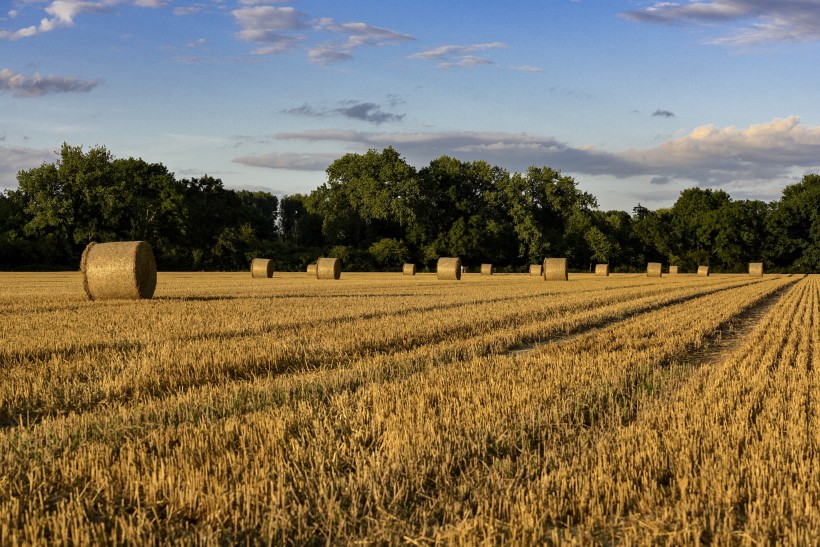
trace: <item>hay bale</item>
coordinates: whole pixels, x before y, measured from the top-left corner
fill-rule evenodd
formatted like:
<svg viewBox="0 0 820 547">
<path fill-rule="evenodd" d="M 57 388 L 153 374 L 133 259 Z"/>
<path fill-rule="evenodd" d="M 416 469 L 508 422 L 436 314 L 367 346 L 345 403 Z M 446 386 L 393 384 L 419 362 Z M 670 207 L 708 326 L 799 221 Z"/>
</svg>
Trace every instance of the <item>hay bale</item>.
<svg viewBox="0 0 820 547">
<path fill-rule="evenodd" d="M 702 265 L 698 267 L 697 274 L 698 276 L 707 277 L 709 276 L 709 267 L 704 265 Z"/>
<path fill-rule="evenodd" d="M 416 268 L 415 264 L 411 263 L 404 263 L 402 271 L 403 275 L 407 275 L 414 276 L 416 272 Z"/>
<path fill-rule="evenodd" d="M 308 277 L 317 277 L 317 264 L 315 263 L 311 263 L 307 265 L 306 273 Z"/>
<path fill-rule="evenodd" d="M 542 276 L 542 265 L 540 264 L 531 264 L 529 267 L 529 275 L 532 276 Z"/>
<path fill-rule="evenodd" d="M 669 274 L 672 275 L 677 275 L 678 273 L 678 266 L 676 265 L 670 265 L 669 268 Z"/>
<path fill-rule="evenodd" d="M 647 277 L 662 277 L 662 264 L 655 262 L 649 262 L 647 265 Z"/>
<path fill-rule="evenodd" d="M 81 271 L 83 275 L 83 285 L 89 300 L 120 299 L 150 299 L 153 295 L 156 287 L 157 273 L 155 260 L 151 246 L 146 241 L 128 241 L 130 242 L 90 243 L 84 250 L 81 260 Z"/>
<path fill-rule="evenodd" d="M 332 279 L 339 280 L 341 273 L 341 261 L 337 258 L 319 258 L 316 265 L 316 274 L 318 279 Z"/>
<path fill-rule="evenodd" d="M 762 277 L 764 272 L 763 267 L 763 263 L 749 263 L 749 275 L 753 277 Z"/>
<path fill-rule="evenodd" d="M 461 280 L 461 260 L 457 257 L 440 257 L 437 262 L 437 279 L 442 280 Z"/>
<path fill-rule="evenodd" d="M 545 280 L 561 280 L 565 281 L 568 279 L 567 270 L 567 258 L 545 258 L 543 265 L 543 274 Z"/>
<path fill-rule="evenodd" d="M 595 275 L 598 276 L 609 276 L 609 265 L 608 263 L 606 264 L 596 264 L 595 269 Z"/>
<path fill-rule="evenodd" d="M 251 265 L 251 273 L 253 278 L 272 278 L 274 271 L 274 263 L 272 259 L 253 258 Z"/>
<path fill-rule="evenodd" d="M 493 275 L 494 271 L 493 265 L 491 264 L 481 264 L 481 275 Z"/>
</svg>

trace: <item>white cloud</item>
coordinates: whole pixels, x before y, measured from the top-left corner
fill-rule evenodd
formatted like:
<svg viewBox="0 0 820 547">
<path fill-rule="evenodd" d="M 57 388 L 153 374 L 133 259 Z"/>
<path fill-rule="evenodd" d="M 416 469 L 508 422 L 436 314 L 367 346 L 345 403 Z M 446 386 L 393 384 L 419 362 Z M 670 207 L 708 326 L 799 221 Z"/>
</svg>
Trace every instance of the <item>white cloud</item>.
<svg viewBox="0 0 820 547">
<path fill-rule="evenodd" d="M 793 41 L 814 41 L 820 39 L 820 0 L 714 0 L 709 2 L 693 1 L 684 4 L 673 2 L 657 2 L 646 8 L 624 12 L 622 16 L 637 22 L 667 24 L 695 23 L 704 24 L 736 24 L 741 28 L 729 34 L 709 42 L 715 44 L 748 45 L 772 42 Z"/>
<path fill-rule="evenodd" d="M 40 19 L 39 24 L 31 25 L 14 30 L 0 30 L 0 38 L 13 40 L 25 38 L 44 33 L 60 28 L 72 27 L 77 16 L 89 13 L 100 13 L 118 5 L 131 5 L 144 8 L 158 8 L 167 5 L 167 0 L 51 0 L 42 10 L 45 16 Z M 14 15 L 19 16 L 21 12 L 17 11 Z"/>
<path fill-rule="evenodd" d="M 98 80 L 81 80 L 75 77 L 47 76 L 41 76 L 38 72 L 31 76 L 26 76 L 7 69 L 0 69 L 0 92 L 9 91 L 18 97 L 36 97 L 51 93 L 80 92 L 89 92 L 101 82 Z"/>
</svg>

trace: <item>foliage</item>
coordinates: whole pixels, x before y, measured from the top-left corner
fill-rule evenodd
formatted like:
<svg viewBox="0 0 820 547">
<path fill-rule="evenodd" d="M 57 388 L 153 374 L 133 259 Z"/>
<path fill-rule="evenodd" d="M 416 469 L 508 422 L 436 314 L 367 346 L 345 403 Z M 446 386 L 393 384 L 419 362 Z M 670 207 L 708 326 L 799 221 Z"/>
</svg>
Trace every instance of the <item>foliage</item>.
<svg viewBox="0 0 820 547">
<path fill-rule="evenodd" d="M 570 269 L 589 271 L 596 262 L 608 262 L 614 271 L 641 271 L 649 261 L 678 265 L 682 271 L 693 271 L 700 265 L 708 265 L 716 272 L 745 272 L 747 262 L 765 261 L 767 271 L 817 271 L 820 267 L 820 175 L 806 175 L 801 182 L 787 187 L 780 201 L 733 200 L 726 191 L 697 188 L 684 189 L 672 207 L 651 211 L 639 203 L 632 211 L 598 211 L 596 197 L 579 189 L 577 181 L 548 166 L 532 166 L 523 173 L 512 173 L 483 161 L 464 161 L 443 155 L 417 171 L 393 148 L 343 156 L 328 166 L 326 182 L 310 193 L 284 196 L 225 188 L 221 180 L 208 176 L 178 180 L 163 165 L 132 158 L 117 159 L 102 145 L 86 150 L 63 143 L 56 161 L 18 173 L 19 188 L 0 194 L 0 268 L 73 268 L 88 241 L 148 240 L 154 248 L 160 269 L 243 270 L 255 256 L 271 256 L 279 269 L 300 270 L 320 256 L 340 256 L 348 270 L 390 270 L 407 260 L 431 269 L 439 256 L 460 256 L 466 266 L 492 262 L 499 271 L 520 271 L 548 256 L 567 257 Z"/>
</svg>

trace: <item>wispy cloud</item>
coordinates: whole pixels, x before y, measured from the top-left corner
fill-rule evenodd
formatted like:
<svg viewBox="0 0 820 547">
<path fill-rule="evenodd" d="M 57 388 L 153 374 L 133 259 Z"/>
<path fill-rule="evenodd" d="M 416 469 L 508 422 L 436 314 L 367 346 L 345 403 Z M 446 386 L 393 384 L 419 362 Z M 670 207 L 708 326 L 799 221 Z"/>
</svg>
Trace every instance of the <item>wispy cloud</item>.
<svg viewBox="0 0 820 547">
<path fill-rule="evenodd" d="M 489 43 L 484 43 L 468 45 L 445 45 L 419 52 L 409 55 L 409 58 L 433 61 L 437 61 L 440 68 L 464 67 L 470 68 L 478 66 L 494 64 L 494 61 L 485 56 L 473 55 L 475 53 L 493 49 L 507 48 L 507 44 L 500 42 L 493 42 Z"/>
<path fill-rule="evenodd" d="M 75 77 L 47 76 L 42 76 L 38 73 L 28 76 L 17 73 L 9 69 L 0 69 L 0 91 L 10 91 L 15 97 L 36 97 L 51 93 L 88 92 L 100 84 L 100 80 L 82 80 Z"/>
<path fill-rule="evenodd" d="M 13 188 L 17 187 L 16 176 L 19 171 L 35 168 L 45 162 L 54 161 L 55 155 L 53 151 L 17 146 L 0 146 L 0 188 Z"/>
<path fill-rule="evenodd" d="M 523 72 L 539 73 L 543 73 L 544 69 L 536 66 L 526 65 L 521 65 L 519 66 L 511 66 L 510 69 Z"/>
<path fill-rule="evenodd" d="M 652 116 L 655 117 L 674 118 L 675 114 L 673 112 L 666 110 L 658 109 L 652 113 Z"/>
<path fill-rule="evenodd" d="M 378 47 L 406 42 L 415 40 L 412 36 L 391 30 L 373 26 L 360 22 L 338 23 L 329 18 L 321 18 L 315 25 L 315 30 L 345 37 L 344 42 L 334 43 L 326 43 L 309 49 L 309 59 L 320 64 L 327 64 L 346 60 L 351 58 L 354 49 L 364 46 L 373 46 Z"/>
<path fill-rule="evenodd" d="M 346 101 L 341 106 L 334 108 L 318 108 L 305 104 L 295 108 L 287 109 L 281 112 L 288 114 L 316 117 L 323 117 L 340 116 L 376 124 L 388 122 L 399 122 L 404 118 L 404 114 L 397 114 L 383 111 L 381 106 L 375 103 L 370 102 Z"/>
<path fill-rule="evenodd" d="M 740 27 L 724 36 L 708 41 L 713 44 L 750 45 L 773 42 L 792 41 L 814 41 L 820 39 L 820 2 L 816 0 L 713 0 L 711 1 L 691 1 L 687 3 L 669 2 L 656 2 L 646 8 L 624 12 L 623 16 L 630 20 L 645 23 L 668 24 L 729 24 Z"/>
<path fill-rule="evenodd" d="M 309 15 L 290 7 L 280 7 L 269 5 L 253 5 L 258 2 L 249 1 L 246 6 L 232 11 L 235 20 L 240 28 L 237 35 L 241 40 L 261 46 L 253 53 L 262 54 L 274 54 L 291 50 L 303 42 L 315 41 L 330 37 L 341 37 L 342 41 L 326 41 L 306 47 L 309 61 L 321 64 L 330 64 L 352 59 L 354 49 L 366 46 L 379 47 L 414 40 L 412 36 L 388 29 L 377 27 L 361 22 L 339 23 L 329 18 L 312 19 Z"/>
<path fill-rule="evenodd" d="M 271 153 L 259 155 L 250 155 L 238 157 L 231 161 L 245 165 L 259 167 L 305 171 L 323 171 L 334 161 L 340 157 L 336 154 L 328 153 L 306 153 L 302 154 L 294 153 Z"/>
<path fill-rule="evenodd" d="M 339 142 L 348 150 L 361 151 L 371 148 L 395 147 L 415 165 L 424 165 L 434 158 L 444 155 L 452 155 L 467 160 L 482 160 L 514 170 L 522 170 L 531 165 L 549 165 L 568 173 L 621 178 L 644 177 L 655 184 L 663 184 L 678 180 L 706 186 L 730 186 L 740 190 L 773 181 L 790 182 L 796 174 L 820 170 L 820 126 L 803 126 L 796 115 L 740 129 L 732 127 L 719 128 L 709 125 L 697 127 L 684 137 L 667 141 L 656 147 L 647 149 L 633 149 L 611 152 L 589 147 L 572 146 L 555 138 L 522 133 L 478 132 L 442 132 L 420 133 L 343 131 L 331 129 L 276 134 L 278 140 L 299 140 L 307 142 Z"/>
</svg>

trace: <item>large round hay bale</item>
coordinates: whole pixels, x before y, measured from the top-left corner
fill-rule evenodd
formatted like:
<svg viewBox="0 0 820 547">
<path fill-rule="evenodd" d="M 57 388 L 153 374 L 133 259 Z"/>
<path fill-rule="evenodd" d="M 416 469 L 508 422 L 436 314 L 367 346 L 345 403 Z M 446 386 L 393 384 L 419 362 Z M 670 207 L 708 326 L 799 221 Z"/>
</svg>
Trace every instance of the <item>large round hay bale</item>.
<svg viewBox="0 0 820 547">
<path fill-rule="evenodd" d="M 544 267 L 540 264 L 531 264 L 529 267 L 529 275 L 532 276 L 542 276 L 543 268 Z"/>
<path fill-rule="evenodd" d="M 662 264 L 657 262 L 649 262 L 647 265 L 647 277 L 662 277 Z"/>
<path fill-rule="evenodd" d="M 605 264 L 596 264 L 595 269 L 595 275 L 598 276 L 609 276 L 609 264 L 607 263 Z"/>
<path fill-rule="evenodd" d="M 676 275 L 679 273 L 678 270 L 678 266 L 676 265 L 670 265 L 669 268 L 669 272 L 667 272 L 671 275 Z"/>
<path fill-rule="evenodd" d="M 561 280 L 565 281 L 568 279 L 567 268 L 567 258 L 545 258 L 543 265 L 543 274 L 545 280 Z"/>
<path fill-rule="evenodd" d="M 749 263 L 749 275 L 753 277 L 762 277 L 764 272 L 763 263 Z"/>
<path fill-rule="evenodd" d="M 251 274 L 253 278 L 272 278 L 274 271 L 274 263 L 272 259 L 254 258 L 251 264 Z"/>
<path fill-rule="evenodd" d="M 700 265 L 698 268 L 697 273 L 698 276 L 706 277 L 709 276 L 709 267 L 704 265 Z"/>
<path fill-rule="evenodd" d="M 81 260 L 81 270 L 83 274 L 83 286 L 90 300 L 119 299 L 150 299 L 153 295 L 156 287 L 157 275 L 156 263 L 151 246 L 146 241 L 128 241 L 130 242 L 90 243 L 83 252 Z"/>
<path fill-rule="evenodd" d="M 402 271 L 403 275 L 407 275 L 414 276 L 416 272 L 416 267 L 414 263 L 404 263 Z"/>
<path fill-rule="evenodd" d="M 306 273 L 308 277 L 317 277 L 317 264 L 315 263 L 311 263 L 307 265 Z"/>
<path fill-rule="evenodd" d="M 339 280 L 341 273 L 341 261 L 337 258 L 319 258 L 317 262 L 317 279 L 332 279 Z"/>
<path fill-rule="evenodd" d="M 437 262 L 437 279 L 442 280 L 460 280 L 462 271 L 460 258 L 456 257 L 440 257 Z"/>
<path fill-rule="evenodd" d="M 481 264 L 481 275 L 493 275 L 494 271 L 493 266 L 492 264 Z"/>
</svg>

